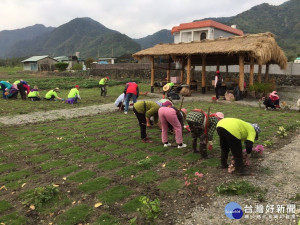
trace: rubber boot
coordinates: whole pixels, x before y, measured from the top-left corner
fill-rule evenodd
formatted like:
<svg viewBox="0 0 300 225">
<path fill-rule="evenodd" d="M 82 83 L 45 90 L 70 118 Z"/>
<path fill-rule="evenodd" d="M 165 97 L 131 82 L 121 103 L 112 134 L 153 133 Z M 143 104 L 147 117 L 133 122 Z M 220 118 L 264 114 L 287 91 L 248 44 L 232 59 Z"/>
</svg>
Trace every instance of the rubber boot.
<svg viewBox="0 0 300 225">
<path fill-rule="evenodd" d="M 202 143 L 200 143 L 200 150 L 201 158 L 206 159 L 208 158 L 207 151 L 207 145 Z"/>
<path fill-rule="evenodd" d="M 250 175 L 249 170 L 248 172 L 245 168 L 245 166 L 243 162 L 243 158 L 240 158 L 234 157 L 235 162 L 236 174 L 241 176 L 245 176 Z"/>
<path fill-rule="evenodd" d="M 228 153 L 227 153 L 223 151 L 221 151 L 221 168 L 228 168 L 228 162 L 227 164 L 228 157 Z"/>
<path fill-rule="evenodd" d="M 194 152 L 195 153 L 199 153 L 199 151 L 197 149 L 197 139 L 195 138 L 193 139 L 192 140 L 192 145 Z"/>
</svg>

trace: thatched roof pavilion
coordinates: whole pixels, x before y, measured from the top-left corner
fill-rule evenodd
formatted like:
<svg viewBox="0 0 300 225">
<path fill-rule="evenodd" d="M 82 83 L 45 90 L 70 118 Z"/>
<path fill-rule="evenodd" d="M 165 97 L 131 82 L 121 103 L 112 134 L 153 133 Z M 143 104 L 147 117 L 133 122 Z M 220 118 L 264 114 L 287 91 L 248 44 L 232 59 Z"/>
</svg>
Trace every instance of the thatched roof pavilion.
<svg viewBox="0 0 300 225">
<path fill-rule="evenodd" d="M 224 38 L 220 38 L 215 40 L 204 40 L 190 43 L 168 44 L 159 44 L 151 48 L 146 49 L 133 54 L 134 58 L 139 60 L 143 58 L 148 58 L 152 61 L 151 74 L 151 86 L 154 86 L 154 57 L 163 57 L 167 58 L 172 57 L 173 60 L 182 63 L 183 67 L 187 66 L 187 84 L 190 85 L 190 71 L 192 65 L 202 65 L 202 89 L 205 88 L 205 66 L 216 65 L 218 69 L 220 65 L 240 65 L 240 73 L 239 82 L 240 90 L 243 91 L 244 77 L 244 64 L 250 64 L 250 76 L 249 85 L 253 85 L 254 64 L 262 65 L 266 65 L 266 76 L 267 76 L 269 64 L 278 64 L 282 70 L 287 67 L 287 60 L 285 55 L 281 48 L 278 46 L 272 33 L 262 33 L 260 34 L 254 34 Z M 258 81 L 261 82 L 261 74 L 258 74 Z M 170 73 L 168 68 L 167 79 Z M 183 70 L 182 72 L 181 78 L 183 78 Z"/>
</svg>

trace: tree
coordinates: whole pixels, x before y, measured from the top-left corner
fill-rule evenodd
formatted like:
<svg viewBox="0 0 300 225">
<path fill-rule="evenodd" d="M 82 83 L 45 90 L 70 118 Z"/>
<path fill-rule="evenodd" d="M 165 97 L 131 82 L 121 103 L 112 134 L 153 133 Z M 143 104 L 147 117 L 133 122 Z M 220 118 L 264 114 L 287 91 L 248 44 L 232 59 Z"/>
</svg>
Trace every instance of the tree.
<svg viewBox="0 0 300 225">
<path fill-rule="evenodd" d="M 58 62 L 60 63 L 56 63 L 55 66 L 59 71 L 65 71 L 67 68 L 69 64 L 68 63 Z"/>
<path fill-rule="evenodd" d="M 72 70 L 82 70 L 83 66 L 82 64 L 75 64 L 74 66 L 73 64 Z"/>
<path fill-rule="evenodd" d="M 89 59 L 88 57 L 85 61 L 85 64 L 87 68 L 91 68 L 92 67 L 92 63 L 95 61 L 94 58 L 89 57 Z"/>
</svg>

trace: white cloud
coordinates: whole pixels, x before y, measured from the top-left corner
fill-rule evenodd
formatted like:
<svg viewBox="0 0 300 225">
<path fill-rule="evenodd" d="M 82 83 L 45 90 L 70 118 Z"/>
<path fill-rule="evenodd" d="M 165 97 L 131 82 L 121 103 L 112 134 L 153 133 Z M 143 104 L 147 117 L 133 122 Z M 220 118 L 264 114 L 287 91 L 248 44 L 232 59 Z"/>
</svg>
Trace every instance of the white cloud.
<svg viewBox="0 0 300 225">
<path fill-rule="evenodd" d="M 99 22 L 110 29 L 116 30 L 133 38 L 138 38 L 147 36 L 162 29 L 170 29 L 174 26 L 187 22 L 208 17 L 226 17 L 235 15 L 249 9 L 254 6 L 265 2 L 274 5 L 279 5 L 288 0 L 216 0 L 212 1 L 202 0 L 129 0 L 113 0 L 108 1 L 90 0 L 83 1 L 81 0 L 62 0 L 58 1 L 50 0 L 0 0 L 0 12 L 2 20 L 0 22 L 0 30 L 9 29 L 9 30 L 21 28 L 39 23 L 48 26 L 57 27 L 77 17 L 89 17 Z"/>
</svg>

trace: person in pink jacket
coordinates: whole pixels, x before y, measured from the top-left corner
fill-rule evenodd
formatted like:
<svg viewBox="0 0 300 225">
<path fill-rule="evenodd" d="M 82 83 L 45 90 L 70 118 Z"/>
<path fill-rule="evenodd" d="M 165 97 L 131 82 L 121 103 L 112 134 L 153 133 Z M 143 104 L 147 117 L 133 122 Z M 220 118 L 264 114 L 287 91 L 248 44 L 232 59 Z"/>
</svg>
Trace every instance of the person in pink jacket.
<svg viewBox="0 0 300 225">
<path fill-rule="evenodd" d="M 162 141 L 164 145 L 164 147 L 168 147 L 172 145 L 172 144 L 168 142 L 168 123 L 170 123 L 174 129 L 176 142 L 178 146 L 176 147 L 180 148 L 184 148 L 188 146 L 187 145 L 183 143 L 182 133 L 182 129 L 183 125 L 182 126 L 183 120 L 181 123 L 179 119 L 178 114 L 180 114 L 180 110 L 179 110 L 174 107 L 173 108 L 171 104 L 165 104 L 165 106 L 160 107 L 158 111 L 159 119 L 161 123 L 162 131 Z"/>
</svg>

